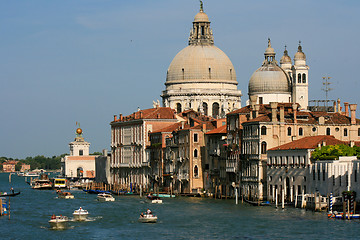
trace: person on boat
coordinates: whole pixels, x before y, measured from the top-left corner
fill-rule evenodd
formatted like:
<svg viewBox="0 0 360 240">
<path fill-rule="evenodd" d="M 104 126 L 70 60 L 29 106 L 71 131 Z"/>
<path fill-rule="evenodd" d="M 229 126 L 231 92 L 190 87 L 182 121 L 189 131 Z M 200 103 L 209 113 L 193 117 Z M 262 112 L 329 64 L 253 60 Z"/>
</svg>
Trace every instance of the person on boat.
<svg viewBox="0 0 360 240">
<path fill-rule="evenodd" d="M 150 209 L 147 209 L 147 214 L 149 215 L 153 214 L 152 213 Z"/>
<path fill-rule="evenodd" d="M 140 215 L 140 218 L 143 218 L 144 216 L 143 211 Z"/>
<path fill-rule="evenodd" d="M 51 219 L 56 219 L 56 217 L 54 213 L 51 217 Z"/>
<path fill-rule="evenodd" d="M 12 194 L 14 194 L 14 190 L 12 186 L 10 190 Z"/>
</svg>

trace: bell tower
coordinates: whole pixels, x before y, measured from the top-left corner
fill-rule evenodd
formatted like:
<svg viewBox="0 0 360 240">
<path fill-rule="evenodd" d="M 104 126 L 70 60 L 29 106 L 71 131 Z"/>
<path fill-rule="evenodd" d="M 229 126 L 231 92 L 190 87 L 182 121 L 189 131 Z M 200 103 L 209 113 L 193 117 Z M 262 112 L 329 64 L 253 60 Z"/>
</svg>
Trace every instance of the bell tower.
<svg viewBox="0 0 360 240">
<path fill-rule="evenodd" d="M 299 41 L 298 51 L 295 53 L 294 60 L 294 64 L 292 67 L 292 99 L 294 103 L 299 103 L 301 109 L 307 109 L 308 105 L 308 84 L 309 78 L 308 74 L 309 66 L 306 65 L 306 56 L 303 52 L 302 50 L 301 41 Z"/>
</svg>

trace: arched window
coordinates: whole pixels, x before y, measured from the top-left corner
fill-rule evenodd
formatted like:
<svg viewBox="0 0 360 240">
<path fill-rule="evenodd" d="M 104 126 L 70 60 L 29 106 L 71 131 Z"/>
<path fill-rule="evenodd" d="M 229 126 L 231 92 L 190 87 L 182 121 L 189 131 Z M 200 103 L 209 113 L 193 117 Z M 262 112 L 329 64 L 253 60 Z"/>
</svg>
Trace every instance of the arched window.
<svg viewBox="0 0 360 240">
<path fill-rule="evenodd" d="M 330 128 L 327 128 L 326 131 L 326 135 L 331 135 L 331 133 Z"/>
<path fill-rule="evenodd" d="M 287 135 L 290 136 L 292 135 L 292 129 L 293 128 L 289 127 L 287 129 Z"/>
<path fill-rule="evenodd" d="M 196 148 L 194 151 L 194 158 L 197 158 L 198 156 L 198 150 Z"/>
<path fill-rule="evenodd" d="M 304 72 L 302 75 L 302 83 L 306 83 L 306 74 Z"/>
<path fill-rule="evenodd" d="M 267 134 L 267 130 L 266 126 L 262 126 L 261 129 L 261 135 L 266 135 Z"/>
<path fill-rule="evenodd" d="M 302 136 L 303 134 L 303 128 L 300 127 L 299 130 L 299 136 Z"/>
<path fill-rule="evenodd" d="M 182 111 L 182 107 L 180 103 L 177 103 L 176 106 L 177 113 L 180 113 Z"/>
<path fill-rule="evenodd" d="M 208 104 L 205 102 L 204 101 L 202 107 L 203 105 L 203 109 L 204 115 L 208 115 Z"/>
<path fill-rule="evenodd" d="M 197 165 L 195 165 L 194 170 L 194 177 L 198 177 L 198 169 Z"/>
<path fill-rule="evenodd" d="M 267 148 L 267 143 L 266 142 L 262 142 L 261 145 L 261 154 L 266 154 Z"/>
<path fill-rule="evenodd" d="M 358 136 L 360 136 L 360 128 L 358 128 Z"/>
<path fill-rule="evenodd" d="M 219 105 L 216 101 L 214 104 L 213 102 L 212 109 L 212 117 L 217 118 L 219 115 Z"/>
<path fill-rule="evenodd" d="M 344 136 L 348 136 L 348 129 L 346 128 L 344 128 Z"/>
<path fill-rule="evenodd" d="M 301 83 L 301 74 L 299 72 L 298 77 L 298 83 Z"/>
</svg>

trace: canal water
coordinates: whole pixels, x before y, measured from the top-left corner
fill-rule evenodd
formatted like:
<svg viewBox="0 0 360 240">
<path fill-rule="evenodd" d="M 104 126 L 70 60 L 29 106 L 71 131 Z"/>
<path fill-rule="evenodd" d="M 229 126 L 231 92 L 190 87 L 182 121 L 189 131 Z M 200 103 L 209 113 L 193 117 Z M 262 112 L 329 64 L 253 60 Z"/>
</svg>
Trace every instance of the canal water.
<svg viewBox="0 0 360 240">
<path fill-rule="evenodd" d="M 58 199 L 54 190 L 32 190 L 23 178 L 12 174 L 12 182 L 9 183 L 9 173 L 0 173 L 0 191 L 8 191 L 12 186 L 16 191 L 21 191 L 20 195 L 11 198 L 11 218 L 4 216 L 0 217 L 0 239 L 290 239 L 360 239 L 360 221 L 354 220 L 350 221 L 344 220 L 329 220 L 325 213 L 317 213 L 289 207 L 283 210 L 272 207 L 254 207 L 245 203 L 236 205 L 234 200 L 218 200 L 202 198 L 194 198 L 180 197 L 163 199 L 163 204 L 151 204 L 144 198 L 137 196 L 115 196 L 116 202 L 96 202 L 96 195 L 88 194 L 79 190 L 71 190 L 76 199 Z M 52 214 L 60 215 L 61 214 L 72 218 L 72 212 L 80 206 L 89 211 L 91 220 L 84 222 L 70 222 L 68 230 L 53 230 L 49 228 L 48 221 Z M 144 212 L 148 207 L 158 218 L 158 222 L 154 224 L 137 222 L 140 213 Z"/>
</svg>

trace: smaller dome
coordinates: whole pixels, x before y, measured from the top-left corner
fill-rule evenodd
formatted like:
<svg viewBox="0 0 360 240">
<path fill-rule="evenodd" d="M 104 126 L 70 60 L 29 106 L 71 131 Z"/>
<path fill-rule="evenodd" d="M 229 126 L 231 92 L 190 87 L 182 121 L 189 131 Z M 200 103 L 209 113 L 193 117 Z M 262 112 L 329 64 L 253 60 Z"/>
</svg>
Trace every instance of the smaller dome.
<svg viewBox="0 0 360 240">
<path fill-rule="evenodd" d="M 250 94 L 257 93 L 290 93 L 291 89 L 290 90 L 290 85 L 286 74 L 281 68 L 274 64 L 267 64 L 257 69 L 251 77 L 249 83 L 249 90 L 248 88 Z"/>
<path fill-rule="evenodd" d="M 291 58 L 288 56 L 288 52 L 285 47 L 284 55 L 283 55 L 280 60 L 280 64 L 284 64 L 289 63 L 291 64 L 292 62 Z"/>
<path fill-rule="evenodd" d="M 298 50 L 295 54 L 294 59 L 297 60 L 306 60 L 306 55 L 302 52 L 302 48 L 301 45 L 299 45 Z"/>
<path fill-rule="evenodd" d="M 202 11 L 199 11 L 201 12 L 197 13 L 194 19 L 194 22 L 209 22 L 209 18 L 208 18 L 207 14 Z"/>
<path fill-rule="evenodd" d="M 269 54 L 267 55 L 271 54 L 275 54 L 275 51 L 274 50 L 271 46 L 266 49 L 264 54 Z"/>
</svg>

